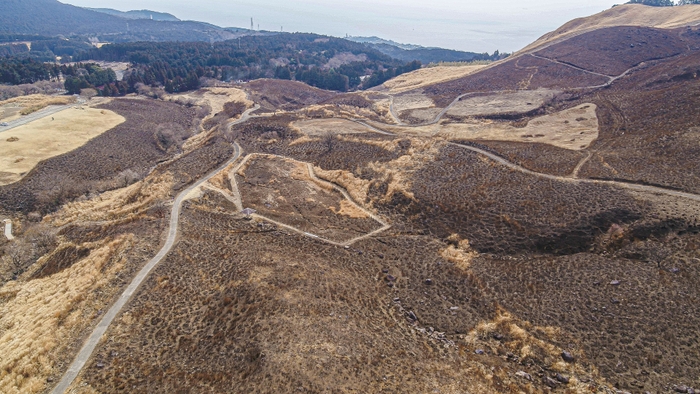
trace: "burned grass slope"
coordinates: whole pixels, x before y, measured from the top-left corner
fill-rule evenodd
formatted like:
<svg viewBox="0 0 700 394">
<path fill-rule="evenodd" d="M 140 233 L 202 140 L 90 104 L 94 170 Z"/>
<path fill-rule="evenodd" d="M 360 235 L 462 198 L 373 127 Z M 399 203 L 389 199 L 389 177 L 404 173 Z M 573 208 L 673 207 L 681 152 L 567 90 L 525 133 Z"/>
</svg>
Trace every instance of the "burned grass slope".
<svg viewBox="0 0 700 394">
<path fill-rule="evenodd" d="M 692 34 L 685 37 L 681 34 L 686 30 L 670 30 L 628 26 L 620 26 L 601 29 L 586 33 L 548 47 L 535 54 L 576 66 L 587 70 L 612 76 L 617 76 L 629 69 L 647 61 L 669 58 L 688 51 L 688 45 L 697 45 L 697 40 Z"/>
<path fill-rule="evenodd" d="M 381 205 L 385 210 L 403 214 L 412 223 L 441 238 L 446 238 L 455 233 L 470 240 L 472 246 L 480 252 L 513 254 L 528 253 L 569 254 L 592 250 L 597 236 L 607 231 L 613 223 L 635 223 L 646 214 L 648 207 L 621 191 L 613 188 L 594 185 L 552 181 L 510 170 L 475 153 L 456 146 L 445 146 L 434 162 L 428 164 L 414 176 L 412 192 L 414 200 L 398 193 L 394 195 L 392 201 Z"/>
<path fill-rule="evenodd" d="M 639 183 L 645 183 L 697 193 L 700 189 L 700 163 L 695 159 L 700 152 L 698 141 L 700 135 L 697 126 L 700 110 L 694 103 L 700 95 L 699 66 L 700 52 L 695 52 L 670 61 L 654 63 L 635 72 L 628 77 L 619 81 L 609 89 L 591 96 L 590 100 L 598 104 L 601 117 L 599 139 L 592 146 L 595 156 L 582 168 L 581 177 L 615 179 Z"/>
<path fill-rule="evenodd" d="M 700 277 L 697 248 L 698 234 L 674 238 L 672 242 L 675 250 L 656 262 L 654 258 L 631 259 L 584 254 L 554 258 L 512 259 L 479 258 L 472 265 L 476 276 L 484 281 L 492 294 L 508 310 L 520 318 L 536 324 L 553 324 L 561 328 L 566 334 L 565 342 L 578 344 L 585 350 L 585 356 L 595 364 L 606 378 L 619 389 L 634 392 L 670 392 L 675 385 L 697 386 L 700 363 L 695 355 L 700 351 L 698 334 L 700 295 L 696 284 Z M 648 250 L 668 250 L 669 245 L 651 241 Z"/>
<path fill-rule="evenodd" d="M 182 241 L 143 286 L 108 335 L 113 339 L 100 346 L 81 376 L 82 381 L 98 392 L 138 391 L 160 393 L 180 391 L 231 391 L 270 393 L 301 391 L 314 392 L 431 392 L 435 390 L 517 393 L 521 391 L 544 392 L 544 382 L 531 382 L 514 375 L 519 369 L 535 370 L 545 365 L 543 360 L 526 359 L 522 364 L 505 362 L 506 346 L 493 344 L 494 351 L 477 355 L 475 346 L 483 346 L 481 340 L 469 343 L 461 333 L 472 332 L 480 322 L 497 318 L 496 307 L 476 280 L 443 260 L 438 253 L 445 245 L 427 237 L 390 237 L 364 241 L 349 250 L 330 246 L 228 213 L 217 212 L 218 202 L 207 195 L 188 204 L 183 213 Z"/>
</svg>

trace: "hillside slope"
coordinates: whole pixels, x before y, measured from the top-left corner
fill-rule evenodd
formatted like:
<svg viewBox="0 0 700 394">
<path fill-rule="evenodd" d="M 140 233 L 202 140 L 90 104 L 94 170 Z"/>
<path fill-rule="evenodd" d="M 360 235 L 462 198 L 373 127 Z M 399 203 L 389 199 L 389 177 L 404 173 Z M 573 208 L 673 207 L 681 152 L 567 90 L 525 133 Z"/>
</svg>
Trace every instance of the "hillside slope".
<svg viewBox="0 0 700 394">
<path fill-rule="evenodd" d="M 175 22 L 180 21 L 180 19 L 171 14 L 167 13 L 157 12 L 149 10 L 131 10 L 125 12 L 113 9 L 107 8 L 85 8 L 90 10 L 106 14 L 128 19 L 150 19 L 160 21 L 171 21 Z"/>
<path fill-rule="evenodd" d="M 653 7 L 637 4 L 623 4 L 591 16 L 572 20 L 554 31 L 546 34 L 517 53 L 518 54 L 531 52 L 558 41 L 584 33 L 607 27 L 628 26 L 653 27 L 657 28 L 670 29 L 687 26 L 693 26 L 700 23 L 700 5 L 690 5 L 671 7 Z"/>
<path fill-rule="evenodd" d="M 213 25 L 197 22 L 172 22 L 143 19 L 133 20 L 127 19 L 61 3 L 55 0 L 0 0 L 0 7 L 0 32 L 7 33 L 53 35 L 97 35 L 102 41 L 133 41 L 137 40 L 158 41 L 199 41 L 222 40 L 236 38 L 235 34 Z"/>
</svg>

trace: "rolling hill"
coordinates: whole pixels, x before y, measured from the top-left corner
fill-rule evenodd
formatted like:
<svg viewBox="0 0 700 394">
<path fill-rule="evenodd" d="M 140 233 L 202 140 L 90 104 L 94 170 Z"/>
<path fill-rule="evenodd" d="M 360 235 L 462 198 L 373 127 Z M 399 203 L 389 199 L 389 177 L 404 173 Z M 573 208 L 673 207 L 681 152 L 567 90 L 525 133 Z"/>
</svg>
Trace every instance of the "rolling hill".
<svg viewBox="0 0 700 394">
<path fill-rule="evenodd" d="M 554 42 L 587 32 L 607 27 L 628 26 L 651 27 L 666 29 L 672 29 L 687 26 L 693 26 L 700 23 L 700 8 L 694 5 L 690 5 L 670 7 L 653 7 L 637 4 L 623 4 L 591 16 L 572 20 L 554 31 L 546 34 L 517 53 L 531 52 Z"/>
<path fill-rule="evenodd" d="M 105 46 L 94 53 L 117 59 L 132 50 L 148 67 L 142 75 L 154 79 L 130 97 L 92 99 L 55 117 L 69 128 L 71 116 L 100 118 L 114 112 L 125 121 L 68 153 L 47 158 L 14 182 L 0 187 L 0 218 L 14 221 L 15 240 L 0 240 L 0 391 L 9 393 L 178 392 L 324 393 L 693 393 L 700 388 L 700 147 L 700 26 L 691 25 L 699 6 L 670 8 L 614 7 L 605 18 L 579 20 L 558 31 L 530 49 L 486 67 L 421 69 L 370 91 L 332 92 L 297 81 L 264 79 L 168 94 L 159 90 L 156 78 L 173 76 L 184 62 L 201 65 L 191 76 L 254 54 L 246 45 L 267 40 L 255 36 L 241 43 L 165 45 L 150 43 Z M 282 59 L 299 53 L 315 63 L 336 65 L 360 46 L 324 36 L 279 34 L 273 47 Z M 25 161 L 20 126 L 3 130 L 0 142 L 10 154 L 0 164 L 18 166 Z M 362 53 L 383 63 L 387 58 L 373 51 Z"/>
<path fill-rule="evenodd" d="M 126 12 L 108 8 L 86 8 L 86 9 L 119 17 L 127 19 L 150 19 L 160 21 L 167 21 L 176 22 L 180 21 L 180 19 L 171 14 L 167 13 L 157 12 L 149 10 L 131 10 Z"/>
<path fill-rule="evenodd" d="M 0 16 L 0 32 L 5 33 L 25 34 L 58 35 L 85 35 L 96 36 L 101 40 L 109 42 L 138 41 L 218 41 L 235 38 L 239 35 L 213 25 L 197 22 L 160 21 L 147 19 L 127 19 L 61 3 L 55 0 L 1 0 L 0 5 L 2 12 Z"/>
<path fill-rule="evenodd" d="M 372 48 L 392 57 L 406 62 L 419 61 L 423 64 L 427 64 L 443 62 L 467 62 L 477 60 L 498 60 L 499 55 L 492 56 L 485 53 L 478 53 L 468 52 L 438 48 L 431 48 L 423 47 L 418 45 L 402 44 L 376 37 L 347 37 L 346 39 L 357 42 L 364 43 Z"/>
</svg>

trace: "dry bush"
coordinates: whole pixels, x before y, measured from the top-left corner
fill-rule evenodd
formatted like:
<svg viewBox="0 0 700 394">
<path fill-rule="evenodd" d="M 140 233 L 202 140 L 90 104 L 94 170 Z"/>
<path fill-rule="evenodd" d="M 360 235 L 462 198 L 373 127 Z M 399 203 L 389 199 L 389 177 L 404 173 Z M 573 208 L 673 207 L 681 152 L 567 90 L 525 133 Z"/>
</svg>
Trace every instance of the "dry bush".
<svg viewBox="0 0 700 394">
<path fill-rule="evenodd" d="M 96 96 L 97 96 L 98 93 L 96 89 L 91 88 L 87 88 L 85 89 L 81 89 L 80 94 L 80 96 L 85 98 L 89 100 Z"/>
<path fill-rule="evenodd" d="M 191 131 L 179 124 L 175 123 L 165 123 L 157 126 L 154 132 L 154 137 L 157 144 L 160 149 L 165 152 L 172 150 L 179 151 L 184 143 L 185 140 L 191 136 Z"/>
<path fill-rule="evenodd" d="M 45 108 L 52 105 L 65 105 L 74 103 L 76 99 L 72 96 L 65 96 L 63 97 L 58 97 L 48 98 L 38 103 L 32 105 L 28 107 L 22 109 L 20 112 L 21 115 L 27 115 L 35 112 Z"/>
<path fill-rule="evenodd" d="M 168 197 L 173 183 L 172 174 L 167 173 L 155 173 L 143 180 L 126 187 L 104 193 L 89 200 L 72 202 L 63 205 L 59 211 L 47 216 L 45 220 L 59 227 L 73 222 L 88 221 L 104 221 L 133 219 L 147 210 L 152 205 Z"/>
<path fill-rule="evenodd" d="M 94 250 L 89 257 L 67 269 L 52 276 L 27 282 L 11 282 L 0 288 L 0 299 L 4 300 L 0 306 L 0 355 L 0 390 L 4 393 L 40 393 L 47 388 L 47 378 L 56 376 L 64 367 L 58 366 L 58 361 L 65 363 L 69 361 L 66 356 L 73 345 L 74 336 L 93 322 L 93 316 L 104 304 L 94 305 L 99 295 L 95 291 L 109 284 L 124 266 L 120 253 L 133 242 L 127 237 L 122 237 L 112 242 L 92 246 Z M 83 310 L 92 314 L 83 316 Z"/>
<path fill-rule="evenodd" d="M 11 86 L 0 85 L 0 101 L 7 100 L 16 97 L 37 94 L 46 94 L 44 95 L 54 94 L 63 90 L 65 85 L 61 82 L 40 81 L 33 84 L 26 84 Z"/>
</svg>

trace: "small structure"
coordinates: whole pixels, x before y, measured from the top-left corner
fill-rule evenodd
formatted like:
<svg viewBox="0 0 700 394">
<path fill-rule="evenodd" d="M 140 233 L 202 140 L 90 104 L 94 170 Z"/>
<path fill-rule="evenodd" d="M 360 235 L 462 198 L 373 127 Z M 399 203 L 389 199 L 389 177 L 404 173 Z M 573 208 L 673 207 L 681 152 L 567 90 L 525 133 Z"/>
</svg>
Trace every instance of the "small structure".
<svg viewBox="0 0 700 394">
<path fill-rule="evenodd" d="M 14 238 L 14 236 L 12 234 L 12 221 L 9 219 L 5 219 L 4 222 L 5 226 L 4 227 L 4 231 L 5 237 L 9 240 L 13 240 Z"/>
<path fill-rule="evenodd" d="M 257 212 L 256 210 L 250 208 L 246 208 L 241 211 L 245 216 L 246 214 L 246 219 L 250 220 L 251 219 L 251 215 Z"/>
</svg>

